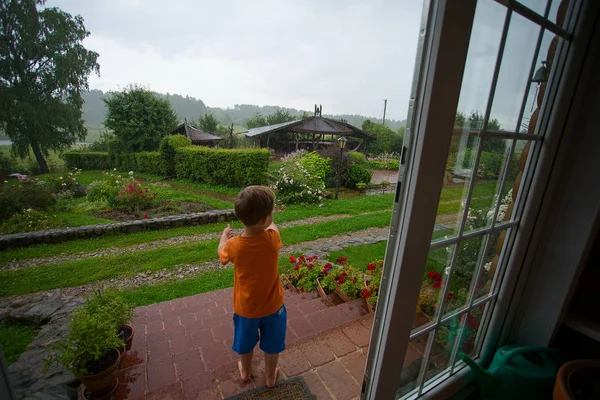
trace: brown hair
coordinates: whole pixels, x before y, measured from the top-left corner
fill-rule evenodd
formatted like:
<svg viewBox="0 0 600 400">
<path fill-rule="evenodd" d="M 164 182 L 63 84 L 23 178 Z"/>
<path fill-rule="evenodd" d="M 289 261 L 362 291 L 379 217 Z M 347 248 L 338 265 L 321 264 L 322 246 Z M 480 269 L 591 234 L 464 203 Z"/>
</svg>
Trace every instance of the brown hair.
<svg viewBox="0 0 600 400">
<path fill-rule="evenodd" d="M 261 220 L 270 215 L 274 209 L 275 197 L 273 193 L 269 188 L 262 186 L 248 186 L 239 193 L 237 198 L 234 203 L 235 215 L 246 225 L 255 225 Z"/>
</svg>

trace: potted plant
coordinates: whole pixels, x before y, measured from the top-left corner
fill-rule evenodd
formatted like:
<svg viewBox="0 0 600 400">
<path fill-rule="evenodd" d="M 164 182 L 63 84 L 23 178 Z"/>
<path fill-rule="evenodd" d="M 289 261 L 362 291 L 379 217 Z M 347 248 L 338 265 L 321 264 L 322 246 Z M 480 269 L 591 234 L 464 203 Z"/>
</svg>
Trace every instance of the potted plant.
<svg viewBox="0 0 600 400">
<path fill-rule="evenodd" d="M 77 309 L 71 316 L 70 329 L 69 335 L 65 340 L 56 342 L 49 346 L 50 357 L 45 360 L 46 366 L 58 362 L 62 363 L 64 367 L 74 373 L 77 378 L 83 382 L 82 397 L 98 399 L 110 396 L 116 389 L 118 385 L 118 380 L 115 375 L 121 359 L 121 354 L 118 350 L 124 343 L 117 333 L 117 326 L 113 320 L 108 319 L 102 314 L 94 313 L 82 306 Z"/>
<path fill-rule="evenodd" d="M 134 334 L 134 328 L 129 324 L 133 316 L 133 308 L 127 301 L 114 290 L 105 290 L 107 291 L 97 290 L 93 296 L 86 299 L 84 307 L 92 313 L 102 315 L 109 320 L 113 321 L 117 327 L 117 335 L 125 342 L 126 350 L 130 350 Z"/>
<path fill-rule="evenodd" d="M 364 287 L 361 292 L 362 297 L 365 299 L 369 313 L 373 313 L 377 303 L 378 297 L 378 292 L 381 280 L 383 264 L 383 261 L 379 260 L 375 260 L 367 265 L 367 270 L 364 279 Z"/>
<path fill-rule="evenodd" d="M 296 258 L 293 254 L 289 258 L 291 266 L 289 272 L 282 275 L 282 281 L 287 282 L 298 291 L 314 291 L 318 289 L 318 284 L 317 279 L 323 276 L 323 269 L 321 260 L 318 260 L 318 255 L 306 257 L 302 255 Z"/>
<path fill-rule="evenodd" d="M 334 289 L 324 285 L 323 281 L 328 274 L 330 273 L 333 268 L 333 264 L 329 262 L 323 266 L 322 271 L 322 276 L 318 277 L 317 280 L 317 290 L 319 294 L 321 297 L 325 297 L 330 293 L 334 291 Z"/>
</svg>

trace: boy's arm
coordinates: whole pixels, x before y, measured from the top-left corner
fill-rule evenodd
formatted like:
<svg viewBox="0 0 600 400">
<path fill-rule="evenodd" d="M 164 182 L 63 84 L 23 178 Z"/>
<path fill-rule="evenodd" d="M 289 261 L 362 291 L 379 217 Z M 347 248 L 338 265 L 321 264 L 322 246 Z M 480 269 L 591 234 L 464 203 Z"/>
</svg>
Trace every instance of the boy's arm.
<svg viewBox="0 0 600 400">
<path fill-rule="evenodd" d="M 229 223 L 222 233 L 218 247 L 218 252 L 220 253 L 221 251 L 225 246 L 228 240 L 233 236 L 233 232 L 230 225 Z"/>
</svg>

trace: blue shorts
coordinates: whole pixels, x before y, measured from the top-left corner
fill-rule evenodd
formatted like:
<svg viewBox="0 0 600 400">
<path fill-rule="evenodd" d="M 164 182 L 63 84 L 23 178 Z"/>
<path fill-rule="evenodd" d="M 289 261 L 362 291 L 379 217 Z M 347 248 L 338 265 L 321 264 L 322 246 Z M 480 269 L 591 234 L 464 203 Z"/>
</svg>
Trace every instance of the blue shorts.
<svg viewBox="0 0 600 400">
<path fill-rule="evenodd" d="M 269 354 L 278 354 L 285 350 L 285 344 L 287 321 L 287 314 L 285 305 L 282 305 L 280 309 L 274 314 L 260 318 L 246 318 L 235 314 L 233 315 L 234 331 L 234 339 L 232 347 L 233 351 L 239 354 L 245 354 L 251 352 L 260 339 L 260 349 Z"/>
</svg>

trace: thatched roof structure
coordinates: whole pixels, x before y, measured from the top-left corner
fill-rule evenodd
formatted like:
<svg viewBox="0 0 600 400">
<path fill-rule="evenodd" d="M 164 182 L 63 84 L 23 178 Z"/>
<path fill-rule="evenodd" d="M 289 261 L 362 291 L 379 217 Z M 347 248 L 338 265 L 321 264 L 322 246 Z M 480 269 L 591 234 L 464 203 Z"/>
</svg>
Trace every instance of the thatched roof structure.
<svg viewBox="0 0 600 400">
<path fill-rule="evenodd" d="M 203 145 L 210 144 L 224 139 L 220 137 L 203 131 L 199 129 L 194 127 L 190 123 L 184 122 L 176 127 L 170 134 L 179 134 L 184 135 L 190 139 L 193 144 L 199 145 Z"/>
</svg>

